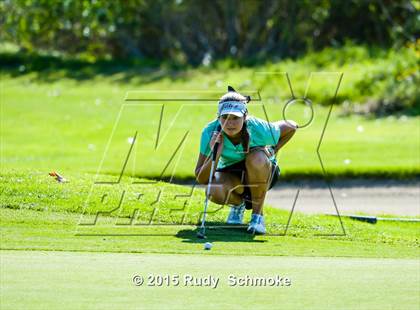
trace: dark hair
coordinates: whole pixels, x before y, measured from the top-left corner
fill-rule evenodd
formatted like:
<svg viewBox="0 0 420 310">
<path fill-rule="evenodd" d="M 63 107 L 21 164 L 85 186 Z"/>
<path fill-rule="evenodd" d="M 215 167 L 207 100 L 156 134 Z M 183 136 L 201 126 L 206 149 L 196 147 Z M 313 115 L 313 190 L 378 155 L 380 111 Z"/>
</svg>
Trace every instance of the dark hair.
<svg viewBox="0 0 420 310">
<path fill-rule="evenodd" d="M 220 104 L 227 101 L 242 101 L 246 103 L 250 101 L 250 97 L 248 96 L 244 96 L 240 94 L 235 91 L 230 91 L 224 95 L 220 98 L 219 103 Z M 244 117 L 244 121 L 243 126 L 241 130 L 241 143 L 243 147 L 244 153 L 248 153 L 249 151 L 249 142 L 250 138 L 249 133 L 247 129 L 247 123 L 246 118 L 247 114 L 245 114 Z"/>
</svg>

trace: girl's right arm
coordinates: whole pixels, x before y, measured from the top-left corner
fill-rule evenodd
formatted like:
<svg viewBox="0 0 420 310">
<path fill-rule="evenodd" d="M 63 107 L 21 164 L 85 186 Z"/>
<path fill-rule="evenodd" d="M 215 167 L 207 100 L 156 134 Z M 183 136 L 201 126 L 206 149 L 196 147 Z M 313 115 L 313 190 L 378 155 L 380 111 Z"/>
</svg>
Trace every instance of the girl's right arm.
<svg viewBox="0 0 420 310">
<path fill-rule="evenodd" d="M 199 184 L 207 184 L 209 180 L 210 173 L 212 161 L 212 156 L 206 156 L 200 153 L 196 164 L 195 173 L 196 179 Z M 223 147 L 223 135 L 219 132 L 214 131 L 210 144 L 212 150 L 216 142 L 220 143 L 219 144 L 216 157 L 215 167 L 216 167 L 221 155 Z"/>
</svg>

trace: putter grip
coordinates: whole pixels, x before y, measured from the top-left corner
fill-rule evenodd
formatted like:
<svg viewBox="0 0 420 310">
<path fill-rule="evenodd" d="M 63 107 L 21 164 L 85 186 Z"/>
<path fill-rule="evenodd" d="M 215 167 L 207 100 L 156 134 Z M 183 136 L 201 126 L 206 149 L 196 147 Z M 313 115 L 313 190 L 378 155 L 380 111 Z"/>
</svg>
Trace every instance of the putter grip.
<svg viewBox="0 0 420 310">
<path fill-rule="evenodd" d="M 219 145 L 218 141 L 217 143 L 215 143 L 213 150 L 212 156 L 212 160 L 214 161 L 216 160 L 217 152 Z"/>
<path fill-rule="evenodd" d="M 212 159 L 214 162 L 216 159 L 217 152 L 219 145 L 218 141 L 217 144 L 216 142 L 213 148 Z M 216 130 L 218 131 L 216 132 L 220 132 L 221 130 L 221 125 L 219 124 Z"/>
</svg>

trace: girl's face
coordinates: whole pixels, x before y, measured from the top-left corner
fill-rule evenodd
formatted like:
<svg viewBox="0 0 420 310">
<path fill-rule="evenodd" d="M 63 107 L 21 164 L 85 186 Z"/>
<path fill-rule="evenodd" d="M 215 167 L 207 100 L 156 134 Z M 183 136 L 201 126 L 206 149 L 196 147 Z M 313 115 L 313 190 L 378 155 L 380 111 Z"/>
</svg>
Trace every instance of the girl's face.
<svg viewBox="0 0 420 310">
<path fill-rule="evenodd" d="M 231 114 L 227 114 L 220 116 L 220 123 L 223 129 L 223 130 L 228 136 L 233 137 L 237 136 L 241 131 L 244 123 L 244 117 L 239 117 L 235 115 Z"/>
</svg>

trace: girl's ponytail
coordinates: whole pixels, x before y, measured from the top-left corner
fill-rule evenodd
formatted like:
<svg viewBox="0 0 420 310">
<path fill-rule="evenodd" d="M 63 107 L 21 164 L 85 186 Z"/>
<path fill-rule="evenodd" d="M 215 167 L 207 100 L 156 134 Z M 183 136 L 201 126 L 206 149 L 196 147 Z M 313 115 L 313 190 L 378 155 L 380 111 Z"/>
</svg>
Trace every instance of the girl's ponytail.
<svg viewBox="0 0 420 310">
<path fill-rule="evenodd" d="M 245 114 L 245 119 L 243 125 L 241 133 L 241 143 L 245 154 L 249 152 L 249 144 L 250 138 L 249 133 L 247 129 L 247 125 L 246 116 Z"/>
</svg>

